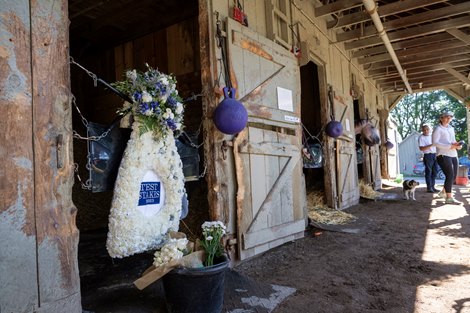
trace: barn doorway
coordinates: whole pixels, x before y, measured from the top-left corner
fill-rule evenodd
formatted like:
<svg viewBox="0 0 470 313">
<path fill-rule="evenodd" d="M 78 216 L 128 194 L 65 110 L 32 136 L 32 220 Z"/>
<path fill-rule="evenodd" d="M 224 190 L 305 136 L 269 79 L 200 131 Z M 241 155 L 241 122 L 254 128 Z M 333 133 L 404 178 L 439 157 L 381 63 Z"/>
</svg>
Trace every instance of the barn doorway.
<svg viewBox="0 0 470 313">
<path fill-rule="evenodd" d="M 307 202 L 317 201 L 326 194 L 324 180 L 325 176 L 324 161 L 323 138 L 322 120 L 326 120 L 322 115 L 321 88 L 319 68 L 314 62 L 311 61 L 300 67 L 301 87 L 301 112 L 302 134 L 302 148 L 303 172 L 305 179 L 307 198 Z M 309 207 L 312 204 L 308 203 Z"/>
<path fill-rule="evenodd" d="M 364 171 L 366 167 L 362 164 L 364 164 L 364 151 L 361 139 L 361 135 L 359 134 L 355 134 L 355 144 L 356 154 L 357 166 L 358 178 L 359 180 L 364 179 Z M 353 99 L 354 116 L 354 120 L 358 122 L 361 118 L 360 109 L 360 99 L 355 98 L 357 99 Z"/>
<path fill-rule="evenodd" d="M 73 129 L 83 137 L 88 135 L 83 120 L 107 127 L 118 117 L 116 111 L 123 106 L 123 100 L 103 84 L 97 83 L 97 78 L 109 83 L 123 79 L 123 73 L 129 69 L 146 70 L 146 64 L 165 73 L 176 75 L 177 88 L 186 105 L 184 120 L 186 136 L 181 141 L 188 151 L 196 148 L 196 154 L 181 155 L 184 165 L 197 163 L 197 171 L 185 172 L 186 180 L 185 185 L 189 200 L 189 215 L 180 223 L 180 231 L 186 232 L 188 237 L 199 236 L 200 226 L 210 216 L 207 198 L 207 183 L 200 176 L 204 171 L 203 138 L 202 123 L 203 113 L 201 97 L 201 75 L 198 13 L 198 0 L 179 0 L 159 1 L 131 1 L 99 2 L 84 0 L 69 0 L 70 36 L 70 55 L 77 64 L 71 64 L 71 90 L 74 96 Z M 95 188 L 88 179 L 93 175 L 88 162 L 89 140 L 74 139 L 74 161 L 78 166 L 72 197 L 77 210 L 76 224 L 80 232 L 78 256 L 83 309 L 95 311 L 98 298 L 108 296 L 102 293 L 122 283 L 130 284 L 152 263 L 153 255 L 144 253 L 120 259 L 112 259 L 105 250 L 109 214 L 113 195 L 112 188 Z M 125 146 L 130 133 L 129 129 L 121 128 L 119 141 Z M 122 305 L 121 300 L 117 294 L 115 301 L 117 306 Z"/>
</svg>

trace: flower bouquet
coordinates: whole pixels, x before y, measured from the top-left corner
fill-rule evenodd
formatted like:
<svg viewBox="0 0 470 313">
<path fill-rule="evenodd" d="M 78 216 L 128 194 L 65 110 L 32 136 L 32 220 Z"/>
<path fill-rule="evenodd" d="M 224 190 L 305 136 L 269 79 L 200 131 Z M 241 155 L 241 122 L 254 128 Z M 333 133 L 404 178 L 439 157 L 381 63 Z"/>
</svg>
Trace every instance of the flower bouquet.
<svg viewBox="0 0 470 313">
<path fill-rule="evenodd" d="M 152 131 L 157 138 L 166 136 L 169 131 L 183 130 L 183 120 L 184 106 L 176 88 L 176 80 L 173 76 L 162 73 L 146 64 L 148 71 L 142 72 L 135 70 L 126 71 L 126 79 L 112 84 L 116 89 L 127 95 L 135 101 L 131 104 L 126 101 L 124 105 L 118 112 L 123 115 L 131 112 L 135 121 L 139 124 L 140 134 Z"/>
<path fill-rule="evenodd" d="M 176 147 L 173 132 L 182 129 L 184 107 L 176 89 L 176 81 L 173 76 L 164 74 L 147 65 L 147 71 L 143 72 L 132 70 L 126 72 L 126 80 L 111 84 L 117 89 L 131 98 L 134 103 L 125 103 L 121 113 L 131 111 L 134 119 L 131 136 L 122 158 L 114 188 L 114 192 L 109 219 L 109 228 L 107 242 L 107 249 L 110 256 L 119 258 L 161 247 L 164 243 L 169 232 L 178 230 L 185 191 L 182 163 Z"/>
<path fill-rule="evenodd" d="M 213 268 L 215 260 L 220 260 L 224 255 L 223 238 L 226 233 L 226 227 L 222 222 L 217 221 L 213 222 L 206 222 L 202 224 L 203 238 L 194 242 L 187 241 L 185 233 L 175 232 L 170 233 L 163 247 L 155 252 L 153 264 L 142 274 L 141 278 L 137 279 L 134 283 L 137 288 L 141 290 L 162 277 L 174 269 L 181 268 L 201 270 Z"/>
</svg>

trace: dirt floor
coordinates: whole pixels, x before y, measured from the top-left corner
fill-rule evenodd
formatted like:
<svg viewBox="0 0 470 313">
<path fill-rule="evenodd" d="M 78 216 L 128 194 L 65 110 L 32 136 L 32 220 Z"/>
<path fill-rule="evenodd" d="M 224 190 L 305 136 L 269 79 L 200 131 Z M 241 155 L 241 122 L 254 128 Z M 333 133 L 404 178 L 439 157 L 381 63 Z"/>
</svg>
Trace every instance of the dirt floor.
<svg viewBox="0 0 470 313">
<path fill-rule="evenodd" d="M 346 211 L 357 217 L 357 221 L 334 232 L 311 227 L 304 238 L 284 245 L 238 265 L 235 270 L 262 282 L 296 288 L 296 292 L 275 308 L 274 313 L 293 312 L 363 313 L 367 312 L 426 313 L 470 313 L 470 193 L 468 187 L 454 186 L 456 199 L 463 203 L 459 205 L 447 205 L 434 194 L 426 193 L 424 186 L 420 185 L 416 192 L 416 201 L 402 200 L 401 189 L 397 185 L 381 190 L 388 195 L 398 194 L 398 200 L 361 200 L 360 204 L 352 207 Z"/>
<path fill-rule="evenodd" d="M 324 228 L 308 227 L 304 238 L 285 244 L 259 256 L 243 262 L 227 273 L 225 282 L 224 313 L 321 313 L 362 313 L 383 312 L 406 313 L 470 313 L 470 193 L 468 187 L 455 186 L 456 199 L 463 203 L 459 205 L 444 205 L 444 201 L 435 194 L 426 193 L 422 183 L 416 193 L 417 201 L 403 200 L 398 184 L 387 183 L 394 187 L 384 187 L 384 199 L 375 201 L 361 199 L 360 203 L 346 210 L 358 219 L 353 222 L 338 226 L 316 225 Z M 132 282 L 151 264 L 152 254 L 145 253 L 123 259 L 111 260 L 105 249 L 106 231 L 81 233 L 79 256 L 83 313 L 167 313 L 162 283 L 158 281 L 142 291 L 136 289 Z"/>
</svg>

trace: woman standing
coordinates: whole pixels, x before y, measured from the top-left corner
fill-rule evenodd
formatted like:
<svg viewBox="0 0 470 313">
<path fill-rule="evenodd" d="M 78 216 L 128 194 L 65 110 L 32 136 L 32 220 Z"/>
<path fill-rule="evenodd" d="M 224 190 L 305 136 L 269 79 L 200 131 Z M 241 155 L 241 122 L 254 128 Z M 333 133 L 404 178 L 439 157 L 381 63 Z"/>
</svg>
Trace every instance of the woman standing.
<svg viewBox="0 0 470 313">
<path fill-rule="evenodd" d="M 445 204 L 461 204 L 452 197 L 452 185 L 457 176 L 458 166 L 457 150 L 461 150 L 462 145 L 456 142 L 454 129 L 450 124 L 454 114 L 450 112 L 445 112 L 440 115 L 439 123 L 434 130 L 432 136 L 432 144 L 436 147 L 437 161 L 445 175 L 444 190 L 438 195 L 445 196 Z"/>
</svg>

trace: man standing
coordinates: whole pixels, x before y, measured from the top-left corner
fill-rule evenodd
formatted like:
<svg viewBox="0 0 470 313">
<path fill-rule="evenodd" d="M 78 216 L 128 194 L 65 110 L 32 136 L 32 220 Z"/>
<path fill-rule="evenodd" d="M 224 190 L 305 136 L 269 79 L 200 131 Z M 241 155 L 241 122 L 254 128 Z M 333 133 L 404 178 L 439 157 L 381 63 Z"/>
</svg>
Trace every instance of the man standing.
<svg viewBox="0 0 470 313">
<path fill-rule="evenodd" d="M 422 132 L 418 139 L 419 150 L 424 153 L 423 161 L 425 168 L 425 177 L 427 188 L 427 192 L 430 193 L 439 192 L 435 187 L 435 177 L 436 179 L 438 168 L 437 170 L 436 149 L 432 142 L 432 137 L 430 133 L 430 127 L 424 123 L 421 128 Z"/>
</svg>

